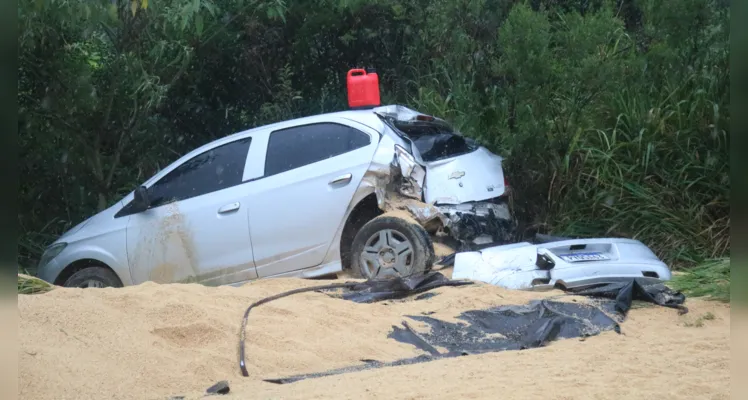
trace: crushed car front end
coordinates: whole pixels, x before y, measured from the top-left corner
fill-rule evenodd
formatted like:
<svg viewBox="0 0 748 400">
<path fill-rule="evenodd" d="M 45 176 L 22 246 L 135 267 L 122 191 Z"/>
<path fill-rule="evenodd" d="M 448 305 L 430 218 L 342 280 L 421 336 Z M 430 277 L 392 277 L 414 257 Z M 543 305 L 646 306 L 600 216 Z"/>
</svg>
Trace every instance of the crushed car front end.
<svg viewBox="0 0 748 400">
<path fill-rule="evenodd" d="M 502 164 L 504 158 L 491 152 L 472 139 L 457 132 L 444 120 L 397 105 L 375 108 L 375 112 L 385 124 L 385 136 L 390 136 L 394 144 L 394 154 L 391 158 L 391 169 L 389 190 L 383 190 L 386 200 L 383 209 L 405 209 L 432 235 L 439 234 L 446 235 L 458 241 L 462 250 L 466 250 L 489 243 L 508 243 L 513 237 L 514 223 L 508 199 L 508 187 Z"/>
</svg>

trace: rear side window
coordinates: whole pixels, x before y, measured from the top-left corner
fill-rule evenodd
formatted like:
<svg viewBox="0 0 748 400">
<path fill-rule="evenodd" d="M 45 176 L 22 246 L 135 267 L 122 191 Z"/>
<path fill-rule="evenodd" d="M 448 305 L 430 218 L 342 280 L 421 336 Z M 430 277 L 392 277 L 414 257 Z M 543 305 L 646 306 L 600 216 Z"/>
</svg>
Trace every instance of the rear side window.
<svg viewBox="0 0 748 400">
<path fill-rule="evenodd" d="M 396 127 L 409 138 L 417 149 L 423 161 L 428 162 L 454 157 L 460 155 L 469 153 L 479 148 L 472 140 L 457 134 L 449 128 L 443 126 L 432 124 L 421 124 L 395 123 Z"/>
<path fill-rule="evenodd" d="M 347 126 L 331 123 L 321 123 L 295 127 L 276 131 L 270 134 L 265 165 L 265 176 L 271 176 L 346 153 L 369 145 L 371 141 L 370 136 L 363 132 Z"/>
<path fill-rule="evenodd" d="M 152 208 L 175 201 L 184 200 L 231 187 L 241 183 L 251 138 L 247 137 L 209 150 L 187 161 L 163 177 L 148 189 Z"/>
</svg>

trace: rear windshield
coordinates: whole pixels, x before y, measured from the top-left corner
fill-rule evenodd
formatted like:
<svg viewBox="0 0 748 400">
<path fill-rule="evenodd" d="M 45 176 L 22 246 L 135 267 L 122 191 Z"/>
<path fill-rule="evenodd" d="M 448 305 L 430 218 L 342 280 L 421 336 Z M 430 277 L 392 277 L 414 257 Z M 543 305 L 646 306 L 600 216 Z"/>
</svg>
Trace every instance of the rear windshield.
<svg viewBox="0 0 748 400">
<path fill-rule="evenodd" d="M 410 139 L 418 150 L 424 162 L 429 162 L 452 157 L 472 152 L 478 147 L 473 141 L 469 139 L 457 134 L 449 128 L 440 125 L 422 124 L 396 123 L 396 127 Z"/>
</svg>

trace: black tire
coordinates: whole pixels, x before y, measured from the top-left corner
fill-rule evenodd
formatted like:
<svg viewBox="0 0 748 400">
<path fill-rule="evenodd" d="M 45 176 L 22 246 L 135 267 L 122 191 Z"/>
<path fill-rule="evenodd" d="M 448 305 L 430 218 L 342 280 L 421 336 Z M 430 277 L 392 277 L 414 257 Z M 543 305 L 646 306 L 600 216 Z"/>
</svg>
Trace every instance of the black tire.
<svg viewBox="0 0 748 400">
<path fill-rule="evenodd" d="M 107 268 L 96 266 L 90 266 L 82 269 L 76 272 L 65 281 L 63 285 L 65 287 L 85 288 L 92 287 L 113 287 L 118 288 L 123 286 L 120 280 L 114 272 Z M 91 283 L 97 283 L 102 286 L 92 286 Z"/>
<path fill-rule="evenodd" d="M 401 218 L 385 214 L 377 217 L 366 223 L 355 235 L 351 248 L 351 272 L 356 276 L 368 279 L 382 276 L 382 271 L 377 275 L 372 274 L 369 267 L 362 262 L 362 254 L 369 240 L 377 233 L 388 230 L 393 231 L 406 239 L 412 246 L 411 263 L 405 275 L 409 276 L 428 273 L 431 269 L 435 260 L 433 244 L 429 235 L 421 226 L 414 222 Z M 394 272 L 394 276 L 405 276 L 399 273 Z"/>
</svg>

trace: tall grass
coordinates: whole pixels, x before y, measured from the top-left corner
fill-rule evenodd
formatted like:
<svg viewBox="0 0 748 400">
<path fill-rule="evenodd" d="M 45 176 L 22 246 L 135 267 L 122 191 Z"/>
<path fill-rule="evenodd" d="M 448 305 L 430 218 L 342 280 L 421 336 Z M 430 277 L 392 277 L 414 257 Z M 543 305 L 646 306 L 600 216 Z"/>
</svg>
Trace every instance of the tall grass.
<svg viewBox="0 0 748 400">
<path fill-rule="evenodd" d="M 708 261 L 696 267 L 691 269 L 686 273 L 675 275 L 670 284 L 675 288 L 690 296 L 697 297 L 707 297 L 714 300 L 725 302 L 730 302 L 730 258 L 723 258 Z"/>
<path fill-rule="evenodd" d="M 665 46 L 672 32 L 664 25 L 649 27 L 649 50 L 643 50 L 637 38 L 620 30 L 620 22 L 613 14 L 602 12 L 576 16 L 571 30 L 568 22 L 547 21 L 525 7 L 514 6 L 504 25 L 513 27 L 498 34 L 505 53 L 516 56 L 499 58 L 490 73 L 497 84 L 487 87 L 478 84 L 475 73 L 440 66 L 422 72 L 412 80 L 409 103 L 423 111 L 438 113 L 506 159 L 505 166 L 513 192 L 515 211 L 521 223 L 521 236 L 541 231 L 573 236 L 609 236 L 634 238 L 642 241 L 674 268 L 692 267 L 710 259 L 729 257 L 730 210 L 729 149 L 729 70 L 727 66 L 727 38 L 722 14 L 713 16 L 713 26 L 695 29 L 688 34 L 703 35 L 701 39 L 688 38 L 703 48 Z M 500 39 L 513 35 L 520 38 L 536 37 L 541 30 L 557 40 L 523 40 Z M 519 42 L 521 49 L 510 48 Z"/>
<path fill-rule="evenodd" d="M 474 102 L 474 94 L 465 89 L 469 79 L 456 83 L 445 79 L 440 84 L 453 85 L 441 90 L 426 80 L 409 102 L 420 110 L 437 113 L 453 121 L 460 130 L 478 138 L 494 151 L 506 157 L 506 163 L 517 206 L 515 210 L 528 232 L 549 231 L 564 235 L 629 237 L 643 241 L 663 259 L 676 268 L 693 266 L 707 259 L 729 256 L 729 194 L 730 190 L 728 154 L 729 138 L 721 104 L 713 100 L 720 94 L 708 90 L 676 88 L 656 97 L 657 86 L 638 90 L 622 89 L 610 105 L 603 105 L 602 114 L 616 115 L 607 127 L 604 117 L 594 122 L 601 127 L 572 126 L 567 137 L 531 137 L 533 132 L 520 130 L 511 137 L 500 127 L 483 123 Z M 557 143 L 563 143 L 566 147 L 559 152 Z"/>
<path fill-rule="evenodd" d="M 556 222 L 565 234 L 608 234 L 637 238 L 650 245 L 661 257 L 677 266 L 697 264 L 705 259 L 719 258 L 729 254 L 729 166 L 727 157 L 729 146 L 726 122 L 721 116 L 720 104 L 712 101 L 719 93 L 709 92 L 709 80 L 688 89 L 682 87 L 694 83 L 686 81 L 680 87 L 665 92 L 664 99 L 646 99 L 640 94 L 623 91 L 617 98 L 615 106 L 620 112 L 613 127 L 586 132 L 579 140 L 578 148 L 571 151 L 576 163 L 565 176 L 575 188 L 557 211 Z"/>
</svg>

